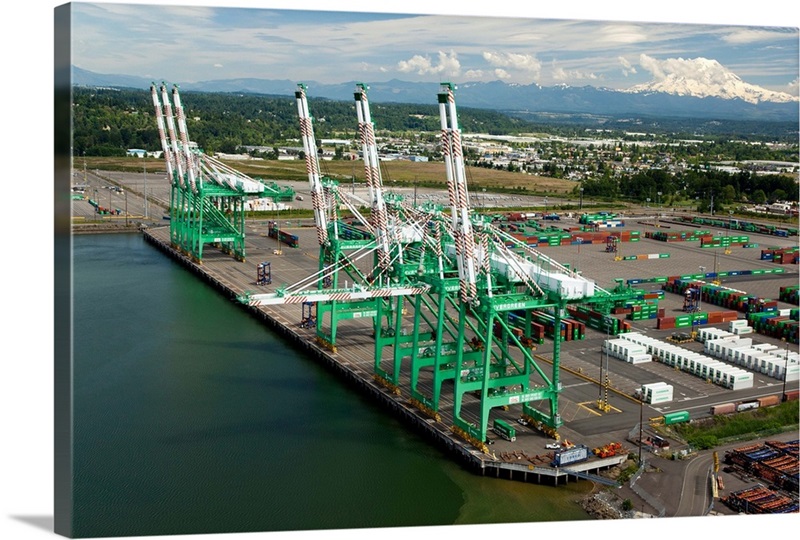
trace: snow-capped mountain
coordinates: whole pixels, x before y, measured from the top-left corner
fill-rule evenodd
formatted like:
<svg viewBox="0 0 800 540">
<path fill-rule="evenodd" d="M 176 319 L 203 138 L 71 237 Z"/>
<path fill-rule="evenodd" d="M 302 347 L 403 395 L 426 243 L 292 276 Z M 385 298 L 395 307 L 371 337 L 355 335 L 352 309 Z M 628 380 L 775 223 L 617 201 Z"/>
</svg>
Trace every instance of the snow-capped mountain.
<svg viewBox="0 0 800 540">
<path fill-rule="evenodd" d="M 673 95 L 703 98 L 708 97 L 715 97 L 725 99 L 740 99 L 748 103 L 755 104 L 766 102 L 779 103 L 788 103 L 799 99 L 789 94 L 768 90 L 758 86 L 744 82 L 741 78 L 721 65 L 715 60 L 700 58 L 689 61 L 679 59 L 675 60 L 676 65 L 674 71 L 668 74 L 663 73 L 654 81 L 645 84 L 637 85 L 622 91 L 632 93 L 640 93 L 661 92 Z M 691 62 L 691 77 L 687 76 L 680 68 L 680 62 Z"/>
<path fill-rule="evenodd" d="M 670 71 L 674 76 L 663 76 L 658 83 L 643 85 L 623 91 L 591 86 L 575 87 L 564 85 L 545 87 L 535 83 L 529 85 L 509 84 L 500 81 L 486 82 L 467 82 L 458 84 L 459 106 L 496 110 L 551 113 L 624 115 L 631 114 L 656 116 L 797 122 L 799 113 L 797 98 L 746 84 L 734 75 L 721 77 L 717 67 L 715 76 L 709 74 L 707 83 L 697 77 L 678 77 L 676 68 Z M 249 78 L 180 83 L 181 90 L 213 92 L 256 93 L 294 97 L 295 81 Z M 369 83 L 371 102 L 433 104 L 440 85 L 436 83 L 411 82 L 394 79 L 387 81 Z M 148 90 L 153 80 L 122 75 L 98 74 L 72 66 L 71 77 L 73 85 L 139 88 Z M 332 84 L 304 81 L 313 91 L 313 97 L 352 101 L 354 82 Z"/>
</svg>

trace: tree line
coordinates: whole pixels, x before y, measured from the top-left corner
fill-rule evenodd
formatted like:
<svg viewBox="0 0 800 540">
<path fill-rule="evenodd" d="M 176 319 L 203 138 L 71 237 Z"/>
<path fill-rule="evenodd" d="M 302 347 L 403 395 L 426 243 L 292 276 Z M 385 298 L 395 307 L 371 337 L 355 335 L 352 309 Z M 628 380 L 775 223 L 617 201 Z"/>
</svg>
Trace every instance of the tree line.
<svg viewBox="0 0 800 540">
<path fill-rule="evenodd" d="M 190 137 L 207 153 L 233 153 L 243 146 L 264 146 L 270 148 L 299 141 L 300 136 L 295 97 L 182 91 L 181 96 Z M 153 151 L 162 149 L 150 90 L 74 87 L 73 92 L 73 153 L 77 156 L 124 156 L 128 148 L 138 148 Z M 438 133 L 440 129 L 438 107 L 434 105 L 398 104 L 371 104 L 377 132 L 391 132 L 399 135 L 423 132 Z M 354 138 L 358 121 L 353 103 L 311 97 L 309 103 L 315 122 L 314 126 L 316 138 Z M 459 121 L 463 130 L 494 134 L 517 133 L 530 129 L 530 124 L 497 112 L 477 109 L 460 110 Z"/>
</svg>

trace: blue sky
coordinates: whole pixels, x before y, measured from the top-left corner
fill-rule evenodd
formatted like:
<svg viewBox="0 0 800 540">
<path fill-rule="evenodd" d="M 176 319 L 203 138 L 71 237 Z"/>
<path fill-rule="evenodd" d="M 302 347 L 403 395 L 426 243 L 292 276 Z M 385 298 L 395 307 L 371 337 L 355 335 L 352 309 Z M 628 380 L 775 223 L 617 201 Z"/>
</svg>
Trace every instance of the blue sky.
<svg viewBox="0 0 800 540">
<path fill-rule="evenodd" d="M 458 83 L 495 80 L 523 84 L 597 86 L 623 89 L 676 73 L 695 78 L 700 68 L 699 58 L 717 60 L 719 74 L 730 71 L 748 83 L 798 96 L 798 27 L 787 14 L 774 13 L 771 20 L 749 13 L 739 14 L 751 27 L 736 19 L 735 7 L 721 14 L 705 14 L 693 8 L 694 19 L 677 17 L 688 2 L 669 2 L 673 13 L 650 13 L 633 2 L 606 3 L 604 9 L 587 10 L 588 2 L 573 2 L 561 9 L 500 7 L 496 10 L 464 11 L 458 3 L 389 2 L 373 6 L 366 2 L 327 7 L 321 2 L 252 1 L 172 2 L 167 6 L 156 3 L 73 3 L 73 64 L 94 72 L 134 75 L 175 82 L 247 77 L 331 83 L 359 80 L 374 82 L 392 79 L 437 82 L 447 79 Z"/>
</svg>

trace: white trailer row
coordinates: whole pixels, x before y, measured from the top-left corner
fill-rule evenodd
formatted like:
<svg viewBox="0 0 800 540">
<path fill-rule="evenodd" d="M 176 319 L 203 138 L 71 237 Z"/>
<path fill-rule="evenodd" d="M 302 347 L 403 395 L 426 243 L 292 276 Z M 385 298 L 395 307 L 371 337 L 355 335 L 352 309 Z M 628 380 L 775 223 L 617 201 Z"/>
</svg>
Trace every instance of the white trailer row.
<svg viewBox="0 0 800 540">
<path fill-rule="evenodd" d="M 753 384 L 753 374 L 745 370 L 710 357 L 642 334 L 633 332 L 620 334 L 621 338 L 646 347 L 646 352 L 654 358 L 667 365 L 702 378 L 729 389 L 736 390 L 752 388 Z"/>
<path fill-rule="evenodd" d="M 606 353 L 610 356 L 634 364 L 644 363 L 652 361 L 652 356 L 647 353 L 645 346 L 631 342 L 631 341 L 619 338 L 603 340 L 602 352 Z"/>
<path fill-rule="evenodd" d="M 736 335 L 732 335 L 711 339 L 706 339 L 704 343 L 704 351 L 717 358 L 779 380 L 796 381 L 800 379 L 800 353 L 769 344 L 754 344 L 751 338 L 743 338 Z"/>
</svg>

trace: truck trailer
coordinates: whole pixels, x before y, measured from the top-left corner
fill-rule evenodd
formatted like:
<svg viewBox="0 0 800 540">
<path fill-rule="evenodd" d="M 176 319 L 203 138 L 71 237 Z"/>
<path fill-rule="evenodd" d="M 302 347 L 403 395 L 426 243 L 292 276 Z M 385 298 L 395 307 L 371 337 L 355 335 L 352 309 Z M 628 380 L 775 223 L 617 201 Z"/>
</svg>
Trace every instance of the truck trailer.
<svg viewBox="0 0 800 540">
<path fill-rule="evenodd" d="M 559 467 L 584 461 L 588 459 L 590 455 L 589 449 L 584 445 L 577 445 L 570 448 L 554 452 L 554 458 L 551 464 L 554 467 Z"/>
</svg>

